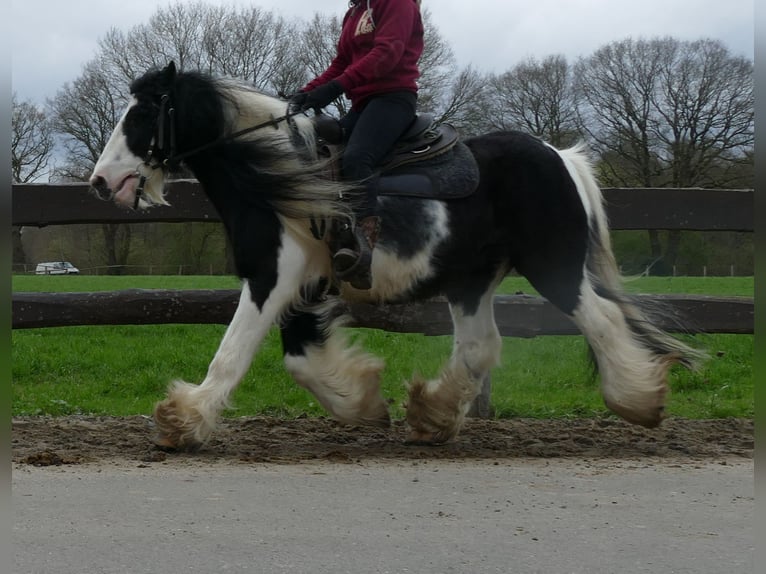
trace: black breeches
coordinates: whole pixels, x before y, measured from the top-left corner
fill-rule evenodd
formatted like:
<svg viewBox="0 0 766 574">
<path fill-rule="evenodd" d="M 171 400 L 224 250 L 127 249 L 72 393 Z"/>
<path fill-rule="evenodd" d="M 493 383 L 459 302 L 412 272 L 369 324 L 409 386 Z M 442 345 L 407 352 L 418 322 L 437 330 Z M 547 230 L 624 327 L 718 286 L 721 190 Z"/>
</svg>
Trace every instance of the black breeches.
<svg viewBox="0 0 766 574">
<path fill-rule="evenodd" d="M 391 150 L 398 139 L 411 124 L 415 117 L 417 96 L 411 92 L 396 92 L 373 97 L 360 112 L 352 111 L 341 119 L 341 124 L 350 135 L 343 156 L 342 178 L 351 181 L 360 181 L 367 180 L 374 174 L 376 166 L 382 161 Z M 374 181 L 369 181 L 365 187 L 367 193 L 358 214 L 362 217 L 374 213 L 377 195 L 375 189 Z"/>
</svg>

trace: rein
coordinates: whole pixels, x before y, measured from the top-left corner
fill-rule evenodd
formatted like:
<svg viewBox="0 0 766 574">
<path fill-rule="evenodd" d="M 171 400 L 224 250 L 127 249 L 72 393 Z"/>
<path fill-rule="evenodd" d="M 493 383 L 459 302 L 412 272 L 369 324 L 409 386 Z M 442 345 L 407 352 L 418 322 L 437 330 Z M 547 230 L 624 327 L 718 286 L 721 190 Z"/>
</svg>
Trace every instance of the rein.
<svg viewBox="0 0 766 574">
<path fill-rule="evenodd" d="M 163 163 L 168 166 L 171 163 L 176 163 L 188 157 L 226 142 L 247 134 L 270 126 L 278 130 L 278 124 L 282 122 L 287 121 L 302 112 L 289 112 L 283 115 L 249 127 L 229 134 L 180 154 L 174 155 L 174 149 L 171 144 L 171 154 Z M 171 122 L 171 143 L 174 140 L 174 124 Z"/>
<path fill-rule="evenodd" d="M 133 208 L 137 210 L 139 201 L 143 193 L 145 185 L 154 170 L 177 164 L 186 158 L 266 127 L 270 126 L 277 130 L 279 124 L 285 121 L 289 121 L 295 116 L 303 112 L 299 111 L 288 111 L 283 115 L 237 131 L 221 137 L 180 154 L 176 154 L 176 142 L 175 109 L 172 105 L 169 94 L 163 94 L 161 98 L 160 109 L 157 119 L 156 134 L 152 145 L 149 149 L 143 162 L 136 168 L 136 172 L 139 176 L 139 182 L 136 188 Z M 166 117 L 169 124 L 169 153 L 165 159 L 160 162 L 153 161 L 153 157 L 164 149 L 165 143 Z M 142 173 L 141 167 L 145 167 L 151 170 L 147 173 Z"/>
</svg>

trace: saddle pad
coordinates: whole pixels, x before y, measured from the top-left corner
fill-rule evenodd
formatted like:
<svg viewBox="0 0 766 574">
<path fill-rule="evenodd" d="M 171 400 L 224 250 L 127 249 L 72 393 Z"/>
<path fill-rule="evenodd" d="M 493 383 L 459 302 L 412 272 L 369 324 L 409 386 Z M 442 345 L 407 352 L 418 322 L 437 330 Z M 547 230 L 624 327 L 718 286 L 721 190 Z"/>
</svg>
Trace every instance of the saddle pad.
<svg viewBox="0 0 766 574">
<path fill-rule="evenodd" d="M 384 172 L 381 181 L 389 182 L 379 186 L 378 194 L 389 196 L 404 196 L 435 199 L 456 199 L 468 196 L 476 190 L 479 180 L 479 170 L 476 160 L 466 145 L 459 141 L 455 146 L 441 155 L 414 163 L 406 164 Z M 406 183 L 420 181 L 424 183 L 410 185 Z M 403 185 L 397 185 L 397 180 L 402 181 Z"/>
</svg>

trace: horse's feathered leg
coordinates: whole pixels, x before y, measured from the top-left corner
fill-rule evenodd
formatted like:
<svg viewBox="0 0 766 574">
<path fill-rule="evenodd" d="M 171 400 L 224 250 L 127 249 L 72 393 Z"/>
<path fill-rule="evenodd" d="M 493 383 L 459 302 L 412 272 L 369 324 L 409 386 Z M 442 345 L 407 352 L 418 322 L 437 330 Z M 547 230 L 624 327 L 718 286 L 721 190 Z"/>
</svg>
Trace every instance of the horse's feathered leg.
<svg viewBox="0 0 766 574">
<path fill-rule="evenodd" d="M 159 446 L 180 449 L 193 449 L 205 443 L 213 432 L 220 412 L 227 405 L 230 394 L 238 385 L 248 370 L 254 355 L 270 329 L 292 303 L 300 297 L 300 285 L 307 266 L 306 255 L 302 247 L 285 235 L 282 249 L 279 256 L 276 283 L 262 303 L 257 304 L 248 280 L 244 282 L 237 309 L 201 384 L 195 385 L 180 381 L 174 382 L 169 389 L 167 398 L 155 406 L 154 417 L 159 435 L 156 442 Z"/>
<path fill-rule="evenodd" d="M 663 418 L 667 391 L 667 373 L 675 362 L 690 367 L 701 355 L 653 325 L 651 317 L 623 290 L 621 278 L 611 249 L 609 234 L 599 188 L 585 159 L 577 150 L 565 150 L 559 153 L 581 200 L 586 217 L 579 230 L 567 229 L 566 233 L 548 234 L 559 242 L 545 250 L 546 257 L 533 251 L 525 255 L 546 263 L 540 266 L 526 261 L 520 268 L 541 294 L 570 316 L 580 329 L 590 345 L 600 376 L 602 393 L 606 404 L 610 409 L 630 422 L 649 427 L 657 426 Z M 580 255 L 575 256 L 571 250 L 579 244 Z M 581 237 L 582 241 L 573 241 L 572 237 Z M 572 261 L 578 261 L 579 267 L 572 266 Z"/>
<path fill-rule="evenodd" d="M 176 380 L 169 389 L 167 398 L 155 406 L 154 417 L 159 435 L 156 442 L 159 446 L 182 449 L 193 449 L 206 442 L 215 427 L 219 413 L 227 404 L 228 397 L 247 372 L 253 356 L 269 329 L 271 322 L 256 306 L 251 297 L 249 287 L 244 284 L 236 312 L 208 369 L 207 376 L 199 386 Z"/>
<path fill-rule="evenodd" d="M 334 298 L 310 306 L 305 304 L 286 315 L 281 324 L 285 366 L 297 383 L 312 392 L 322 406 L 338 420 L 345 423 L 381 426 L 389 426 L 390 420 L 387 406 L 380 392 L 380 374 L 384 365 L 382 360 L 366 353 L 358 347 L 348 345 L 343 334 L 339 329 L 345 321 L 345 316 L 340 316 L 335 312 L 339 304 Z"/>
<path fill-rule="evenodd" d="M 473 401 L 480 391 L 484 380 L 492 368 L 499 364 L 502 341 L 494 319 L 493 295 L 499 280 L 490 285 L 478 301 L 478 305 L 471 301 L 449 301 L 454 327 L 453 351 L 450 360 L 437 379 L 426 381 L 417 378 L 410 383 L 406 417 L 410 430 L 409 441 L 438 444 L 454 440 L 463 424 L 466 415 Z"/>
</svg>

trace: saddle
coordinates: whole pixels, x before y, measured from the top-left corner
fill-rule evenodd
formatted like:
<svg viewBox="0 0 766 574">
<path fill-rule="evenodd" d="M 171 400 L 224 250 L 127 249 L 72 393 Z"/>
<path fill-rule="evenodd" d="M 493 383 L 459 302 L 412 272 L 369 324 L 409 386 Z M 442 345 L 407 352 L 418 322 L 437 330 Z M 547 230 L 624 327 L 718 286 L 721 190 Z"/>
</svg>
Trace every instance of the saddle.
<svg viewBox="0 0 766 574">
<path fill-rule="evenodd" d="M 459 141 L 457 130 L 449 124 L 434 125 L 434 114 L 419 113 L 410 126 L 400 138 L 386 158 L 377 166 L 380 174 L 376 187 L 378 195 L 389 195 L 444 199 L 464 197 L 473 192 L 478 184 L 478 167 L 470 151 Z M 337 120 L 321 113 L 312 118 L 318 139 L 319 156 L 335 159 L 339 162 L 339 149 L 345 142 L 343 130 Z M 340 172 L 339 165 L 333 165 L 332 178 L 337 179 Z"/>
</svg>

